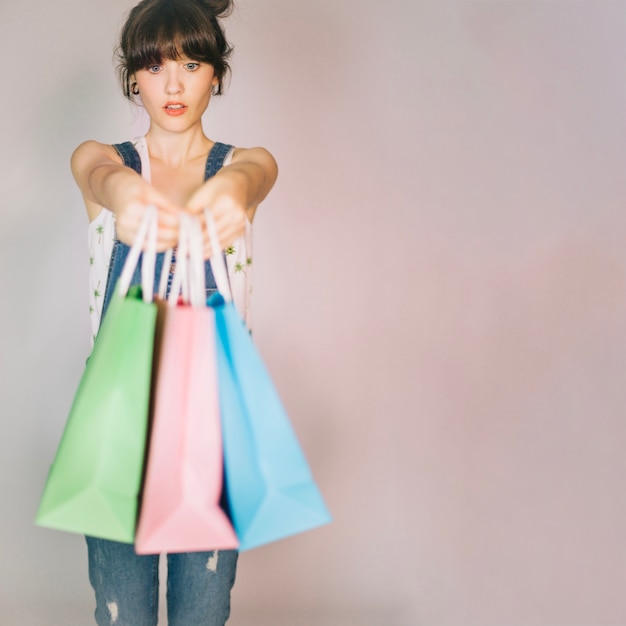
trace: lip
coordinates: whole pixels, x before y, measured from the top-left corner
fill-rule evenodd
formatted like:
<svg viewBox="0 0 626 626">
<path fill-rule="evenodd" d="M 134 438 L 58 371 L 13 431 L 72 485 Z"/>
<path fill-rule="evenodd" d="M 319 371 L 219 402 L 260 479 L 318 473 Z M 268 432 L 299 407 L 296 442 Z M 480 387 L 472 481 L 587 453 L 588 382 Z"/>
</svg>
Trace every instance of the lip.
<svg viewBox="0 0 626 626">
<path fill-rule="evenodd" d="M 182 115 L 187 111 L 188 107 L 181 102 L 176 102 L 172 101 L 166 103 L 163 107 L 164 112 L 169 116 L 174 116 L 174 117 Z M 177 105 L 181 107 L 174 109 L 168 107 Z"/>
</svg>

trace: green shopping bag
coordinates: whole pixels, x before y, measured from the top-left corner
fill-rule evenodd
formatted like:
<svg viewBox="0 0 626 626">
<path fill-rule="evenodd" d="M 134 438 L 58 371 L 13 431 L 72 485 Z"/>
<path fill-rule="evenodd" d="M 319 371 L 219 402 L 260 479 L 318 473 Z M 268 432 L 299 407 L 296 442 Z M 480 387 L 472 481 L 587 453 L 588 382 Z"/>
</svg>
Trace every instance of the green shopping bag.
<svg viewBox="0 0 626 626">
<path fill-rule="evenodd" d="M 130 543 L 134 540 L 139 494 L 141 486 L 148 421 L 156 314 L 156 306 L 152 301 L 156 231 L 156 211 L 150 208 L 147 212 L 136 240 L 129 254 L 74 399 L 59 447 L 48 477 L 36 519 L 37 525 L 113 540 Z M 142 287 L 128 288 L 145 239 L 150 246 L 142 261 Z"/>
</svg>

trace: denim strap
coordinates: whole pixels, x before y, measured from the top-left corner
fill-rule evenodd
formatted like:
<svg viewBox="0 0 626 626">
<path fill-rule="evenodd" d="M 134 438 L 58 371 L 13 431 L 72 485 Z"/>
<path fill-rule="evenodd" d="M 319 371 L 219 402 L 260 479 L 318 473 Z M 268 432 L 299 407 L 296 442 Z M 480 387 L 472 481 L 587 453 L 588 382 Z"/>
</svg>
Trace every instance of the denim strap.
<svg viewBox="0 0 626 626">
<path fill-rule="evenodd" d="M 205 181 L 212 177 L 220 170 L 227 155 L 233 146 L 226 144 L 216 142 L 209 153 L 206 164 L 205 173 Z"/>
<path fill-rule="evenodd" d="M 120 144 L 114 144 L 113 146 L 123 160 L 125 166 L 130 168 L 141 175 L 142 171 L 140 157 L 132 142 L 128 141 Z"/>
</svg>

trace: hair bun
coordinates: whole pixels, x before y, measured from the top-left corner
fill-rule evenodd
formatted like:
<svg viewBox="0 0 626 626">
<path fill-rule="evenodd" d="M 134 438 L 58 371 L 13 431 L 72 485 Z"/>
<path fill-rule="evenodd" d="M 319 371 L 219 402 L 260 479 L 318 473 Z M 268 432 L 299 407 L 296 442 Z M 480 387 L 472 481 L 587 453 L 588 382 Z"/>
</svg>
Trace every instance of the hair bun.
<svg viewBox="0 0 626 626">
<path fill-rule="evenodd" d="M 218 18 L 224 18 L 230 15 L 234 7 L 234 3 L 233 0 L 199 0 L 199 3 L 203 6 L 213 15 Z"/>
</svg>

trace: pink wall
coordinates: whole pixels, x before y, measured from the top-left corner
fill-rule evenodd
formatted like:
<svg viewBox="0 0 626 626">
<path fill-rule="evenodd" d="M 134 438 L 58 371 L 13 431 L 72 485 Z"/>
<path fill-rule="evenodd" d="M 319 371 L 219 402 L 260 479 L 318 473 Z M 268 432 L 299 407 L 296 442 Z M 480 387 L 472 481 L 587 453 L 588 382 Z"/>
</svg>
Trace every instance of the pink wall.
<svg viewBox="0 0 626 626">
<path fill-rule="evenodd" d="M 268 40 L 254 18 L 241 25 L 240 66 L 230 94 L 245 103 L 268 86 L 276 92 L 246 124 L 258 127 L 283 163 L 280 184 L 257 223 L 257 334 L 280 383 L 336 517 L 333 527 L 246 557 L 239 593 L 261 603 L 368 607 L 385 624 L 436 625 L 622 624 L 626 622 L 624 524 L 626 520 L 624 436 L 626 257 L 623 251 L 626 143 L 624 70 L 626 22 L 623 6 L 613 3 L 385 3 L 323 2 L 305 6 L 273 1 L 254 14 L 279 30 Z M 262 577 L 271 558 L 273 578 Z"/>
</svg>

